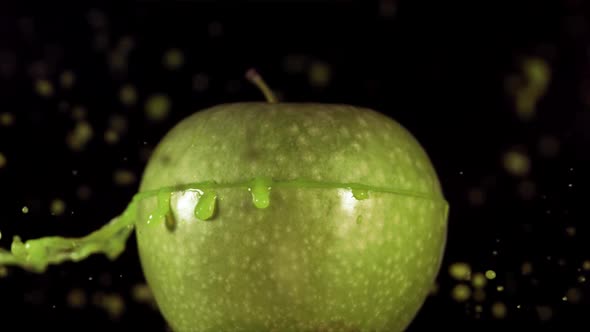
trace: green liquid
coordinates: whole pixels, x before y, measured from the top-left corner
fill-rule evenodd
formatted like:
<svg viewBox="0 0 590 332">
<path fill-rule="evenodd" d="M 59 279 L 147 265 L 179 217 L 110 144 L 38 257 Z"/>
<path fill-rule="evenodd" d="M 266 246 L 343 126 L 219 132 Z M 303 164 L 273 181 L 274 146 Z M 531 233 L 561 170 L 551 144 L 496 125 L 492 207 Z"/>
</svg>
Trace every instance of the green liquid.
<svg viewBox="0 0 590 332">
<path fill-rule="evenodd" d="M 56 236 L 44 237 L 23 242 L 18 236 L 14 236 L 10 251 L 0 249 L 0 266 L 16 266 L 39 273 L 45 271 L 49 265 L 61 263 L 67 261 L 80 261 L 93 254 L 101 253 L 106 255 L 109 259 L 114 260 L 124 251 L 126 242 L 138 220 L 138 204 L 140 200 L 157 197 L 157 207 L 145 222 L 157 224 L 164 222 L 167 228 L 172 231 L 175 227 L 176 222 L 172 213 L 171 196 L 173 192 L 194 191 L 202 192 L 195 207 L 195 216 L 201 220 L 209 220 L 214 218 L 218 196 L 213 190 L 223 188 L 234 188 L 247 190 L 251 193 L 253 205 L 260 209 L 267 208 L 270 204 L 271 188 L 309 188 L 340 189 L 351 190 L 355 198 L 359 200 L 367 199 L 370 192 L 377 192 L 394 194 L 444 202 L 448 212 L 448 205 L 444 198 L 416 192 L 354 184 L 330 183 L 298 180 L 294 181 L 274 181 L 264 178 L 258 178 L 251 181 L 236 183 L 220 183 L 206 182 L 167 187 L 156 190 L 137 193 L 123 213 L 96 231 L 86 236 L 78 238 L 67 238 Z M 358 216 L 357 223 L 362 223 L 362 217 Z"/>
</svg>

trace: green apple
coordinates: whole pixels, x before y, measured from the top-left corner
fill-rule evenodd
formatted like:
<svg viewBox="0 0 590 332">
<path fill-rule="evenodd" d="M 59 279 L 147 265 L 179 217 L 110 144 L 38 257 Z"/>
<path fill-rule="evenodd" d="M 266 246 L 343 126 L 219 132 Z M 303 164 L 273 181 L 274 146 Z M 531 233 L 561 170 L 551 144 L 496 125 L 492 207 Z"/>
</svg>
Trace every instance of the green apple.
<svg viewBox="0 0 590 332">
<path fill-rule="evenodd" d="M 146 199 L 140 202 L 138 220 L 136 231 L 142 267 L 162 314 L 175 331 L 278 331 L 401 331 L 407 327 L 425 300 L 438 272 L 446 239 L 447 207 L 434 169 L 426 153 L 414 137 L 394 120 L 370 109 L 343 105 L 251 102 L 220 105 L 196 113 L 182 121 L 167 134 L 156 148 L 143 175 L 140 192 L 149 192 L 168 187 L 178 188 L 164 204 L 169 204 L 168 215 L 158 214 L 158 199 Z M 199 219 L 199 200 L 207 200 L 205 212 Z M 185 184 L 202 183 L 188 190 Z"/>
<path fill-rule="evenodd" d="M 23 242 L 15 236 L 10 251 L 0 249 L 0 265 L 16 265 L 38 272 L 44 271 L 49 264 L 80 260 L 100 251 L 113 260 L 124 250 L 126 240 L 135 228 L 143 271 L 163 316 L 175 331 L 221 332 L 230 331 L 256 332 L 335 331 L 402 331 L 407 327 L 425 301 L 440 267 L 446 241 L 448 209 L 434 167 L 418 141 L 396 121 L 374 110 L 346 105 L 303 103 L 280 103 L 256 73 L 250 72 L 248 77 L 260 87 L 269 102 L 236 103 L 221 105 L 197 112 L 174 127 L 157 146 L 143 174 L 140 189 L 125 212 L 95 232 L 82 238 L 44 237 Z"/>
</svg>

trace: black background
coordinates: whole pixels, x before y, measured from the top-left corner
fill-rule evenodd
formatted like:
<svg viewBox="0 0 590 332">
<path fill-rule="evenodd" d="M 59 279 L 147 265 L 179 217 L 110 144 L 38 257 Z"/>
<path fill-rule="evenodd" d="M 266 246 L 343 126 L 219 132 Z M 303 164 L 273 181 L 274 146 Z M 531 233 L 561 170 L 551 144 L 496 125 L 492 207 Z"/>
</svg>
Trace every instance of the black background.
<svg viewBox="0 0 590 332">
<path fill-rule="evenodd" d="M 113 182 L 113 171 L 126 168 L 140 178 L 150 148 L 179 120 L 200 109 L 222 103 L 263 99 L 259 92 L 242 77 L 247 68 L 256 67 L 271 86 L 282 93 L 284 100 L 356 104 L 387 113 L 407 127 L 425 147 L 436 167 L 451 208 L 448 244 L 437 293 L 429 298 L 411 326 L 410 331 L 441 329 L 495 330 L 524 327 L 528 330 L 584 331 L 584 313 L 589 312 L 589 287 L 578 277 L 590 275 L 581 265 L 590 258 L 587 198 L 590 115 L 590 40 L 587 2 L 580 0 L 558 1 L 425 1 L 418 0 L 382 1 L 239 1 L 164 1 L 147 1 L 86 4 L 58 3 L 3 5 L 0 11 L 0 113 L 9 112 L 15 117 L 13 126 L 0 126 L 0 151 L 8 162 L 0 170 L 0 245 L 7 249 L 14 234 L 26 239 L 48 235 L 76 236 L 90 233 L 121 212 L 137 189 L 138 181 L 124 187 Z M 131 289 L 144 281 L 133 236 L 124 254 L 114 262 L 96 255 L 83 262 L 51 267 L 43 276 L 12 268 L 0 282 L 0 331 L 43 329 L 87 331 L 165 331 L 166 323 L 152 306 L 134 301 Z M 504 89 L 507 77 L 519 73 L 522 58 L 541 57 L 551 68 L 551 82 L 531 121 L 518 118 L 511 95 Z M 450 295 L 457 282 L 446 272 L 453 262 L 468 262 L 474 272 L 497 271 L 498 278 L 488 283 L 481 313 L 476 313 L 476 300 L 459 303 Z M 305 70 L 295 74 L 285 69 L 285 57 L 294 55 L 330 66 L 333 77 L 323 89 L 310 84 Z M 75 105 L 83 106 L 95 135 L 82 151 L 72 151 L 64 141 L 76 123 L 71 111 Z M 142 105 L 154 93 L 168 94 L 173 106 L 166 119 L 156 122 L 147 120 Z M 508 173 L 502 162 L 504 153 L 515 148 L 529 156 L 531 171 L 522 177 Z M 110 54 L 125 35 L 134 41 L 124 70 L 113 70 L 109 65 Z M 118 294 L 126 305 L 122 316 L 112 317 L 91 299 L 97 294 Z M 127 129 L 117 144 L 106 144 L 102 136 L 113 113 L 127 118 Z M 179 70 L 170 70 L 161 64 L 164 53 L 173 47 L 183 51 L 185 62 Z M 137 87 L 137 105 L 126 107 L 119 100 L 119 89 L 126 83 Z M 66 295 L 74 288 L 84 290 L 88 304 L 82 308 L 69 307 Z M 550 136 L 559 143 L 558 152 L 549 156 L 538 149 L 541 139 Z M 52 81 L 55 91 L 47 98 L 34 91 L 37 79 Z M 71 90 L 59 87 L 59 75 L 69 69 L 77 77 Z M 50 215 L 49 204 L 57 197 L 67 203 L 64 215 Z M 195 91 L 192 78 L 199 72 L 210 78 L 207 90 Z M 534 184 L 536 194 L 525 200 L 518 189 L 524 180 Z M 490 312 L 496 302 L 504 303 L 508 313 L 502 319 Z M 485 194 L 482 204 L 474 204 L 468 195 L 475 187 Z M 575 303 L 561 299 L 573 287 L 582 297 Z M 95 49 L 95 37 L 108 36 L 107 49 Z M 90 187 L 90 199 L 79 199 L 80 186 Z M 532 275 L 521 275 L 522 263 L 532 263 Z M 90 24 L 97 15 L 105 19 L 102 25 Z M 552 318 L 538 313 L 550 307 Z M 575 227 L 576 235 L 567 235 L 567 227 Z M 22 206 L 30 207 L 28 215 L 21 212 Z M 501 293 L 495 289 L 498 284 L 506 287 Z"/>
</svg>

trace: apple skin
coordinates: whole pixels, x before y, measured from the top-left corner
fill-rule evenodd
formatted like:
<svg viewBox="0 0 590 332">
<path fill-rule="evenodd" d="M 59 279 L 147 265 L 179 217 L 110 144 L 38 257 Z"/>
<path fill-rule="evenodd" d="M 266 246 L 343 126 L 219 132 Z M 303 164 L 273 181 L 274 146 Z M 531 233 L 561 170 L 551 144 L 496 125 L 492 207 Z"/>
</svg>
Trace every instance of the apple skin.
<svg viewBox="0 0 590 332">
<path fill-rule="evenodd" d="M 404 331 L 423 305 L 439 270 L 446 242 L 448 208 L 435 171 L 427 155 L 415 138 L 394 120 L 370 109 L 343 105 L 251 102 L 219 105 L 193 114 L 174 127 L 157 146 L 143 174 L 140 191 L 198 182 L 238 183 L 261 177 L 282 181 L 301 180 L 325 183 L 353 183 L 414 193 L 422 197 L 371 190 L 367 199 L 356 199 L 347 187 L 315 188 L 302 186 L 271 188 L 269 207 L 262 209 L 253 206 L 251 192 L 244 188 L 220 188 L 215 190 L 218 197 L 216 214 L 209 220 L 198 220 L 192 213 L 199 197 L 193 192 L 177 192 L 172 195 L 170 206 L 175 222 L 173 230 L 162 220 L 147 221 L 157 208 L 157 199 L 146 199 L 140 203 L 136 232 L 142 268 L 160 310 L 174 331 L 220 332 L 225 331 L 263 332 L 320 331 Z"/>
</svg>

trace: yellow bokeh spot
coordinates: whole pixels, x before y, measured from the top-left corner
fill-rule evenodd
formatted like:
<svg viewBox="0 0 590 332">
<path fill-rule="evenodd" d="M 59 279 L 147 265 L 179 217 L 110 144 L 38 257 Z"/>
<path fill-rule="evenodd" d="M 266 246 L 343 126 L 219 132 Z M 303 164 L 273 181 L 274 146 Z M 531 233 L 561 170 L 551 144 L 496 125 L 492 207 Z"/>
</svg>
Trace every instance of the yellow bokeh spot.
<svg viewBox="0 0 590 332">
<path fill-rule="evenodd" d="M 118 142 L 119 140 L 119 134 L 115 131 L 111 129 L 109 129 L 105 131 L 104 135 L 104 139 L 106 143 L 110 144 L 114 144 Z"/>
<path fill-rule="evenodd" d="M 115 171 L 113 176 L 113 180 L 117 185 L 122 186 L 126 186 L 135 183 L 136 179 L 136 175 L 132 172 L 128 170 L 122 169 L 120 169 Z"/>
<path fill-rule="evenodd" d="M 484 288 L 487 283 L 487 280 L 485 276 L 481 273 L 477 273 L 473 275 L 472 281 L 472 285 L 476 288 Z"/>
<path fill-rule="evenodd" d="M 582 267 L 583 269 L 588 271 L 589 269 L 590 271 L 590 260 L 587 260 L 583 262 Z"/>
<path fill-rule="evenodd" d="M 583 283 L 587 281 L 586 280 L 585 276 L 579 276 L 577 280 L 578 280 L 579 283 Z"/>
<path fill-rule="evenodd" d="M 565 231 L 567 235 L 572 237 L 576 235 L 576 228 L 572 226 L 570 226 L 566 228 Z"/>
<path fill-rule="evenodd" d="M 517 176 L 523 176 L 528 174 L 530 170 L 530 161 L 527 155 L 522 152 L 516 150 L 512 150 L 505 153 L 503 159 L 503 164 L 506 171 L 511 174 Z"/>
<path fill-rule="evenodd" d="M 156 121 L 160 121 L 167 117 L 171 107 L 171 103 L 169 99 L 166 95 L 161 94 L 157 94 L 150 97 L 146 102 L 145 107 L 145 111 L 147 116 L 149 120 Z"/>
<path fill-rule="evenodd" d="M 50 208 L 51 214 L 57 216 L 62 215 L 65 211 L 66 206 L 64 201 L 60 199 L 54 199 L 51 203 Z"/>
<path fill-rule="evenodd" d="M 0 168 L 2 168 L 6 166 L 7 162 L 7 160 L 5 156 L 0 151 Z"/>
<path fill-rule="evenodd" d="M 29 212 L 29 208 L 27 206 L 23 206 L 21 210 L 23 214 L 28 214 Z"/>
<path fill-rule="evenodd" d="M 74 129 L 68 134 L 66 138 L 66 142 L 70 148 L 75 151 L 79 151 L 83 149 L 93 136 L 93 130 L 89 123 L 85 121 L 79 121 L 76 125 Z"/>
<path fill-rule="evenodd" d="M 0 125 L 8 127 L 9 126 L 13 125 L 15 121 L 14 119 L 14 115 L 10 113 L 6 112 L 2 113 L 0 113 Z"/>
<path fill-rule="evenodd" d="M 312 87 L 321 88 L 328 86 L 332 78 L 332 72 L 331 67 L 327 64 L 323 62 L 319 61 L 315 61 L 310 64 L 308 76 L 309 76 L 309 81 Z"/>
<path fill-rule="evenodd" d="M 139 303 L 152 303 L 154 302 L 154 298 L 152 293 L 151 290 L 147 284 L 143 283 L 139 284 L 136 284 L 132 289 L 132 296 L 135 301 Z"/>
<path fill-rule="evenodd" d="M 129 84 L 125 84 L 127 85 L 122 86 L 119 92 L 119 98 L 122 104 L 126 106 L 131 106 L 136 104 L 137 100 L 137 94 L 136 90 L 134 86 Z"/>
<path fill-rule="evenodd" d="M 496 272 L 492 270 L 487 270 L 485 273 L 485 275 L 488 280 L 492 280 L 496 278 Z"/>
<path fill-rule="evenodd" d="M 507 308 L 505 304 L 501 302 L 496 302 L 492 305 L 491 310 L 492 314 L 494 318 L 499 319 L 503 319 L 506 317 L 507 313 Z"/>
<path fill-rule="evenodd" d="M 163 63 L 166 68 L 170 70 L 175 70 L 181 68 L 184 63 L 184 55 L 182 51 L 174 48 L 169 50 L 164 54 Z"/>
<path fill-rule="evenodd" d="M 504 290 L 504 286 L 499 285 L 498 287 L 497 285 L 497 291 L 499 292 L 503 292 Z"/>
<path fill-rule="evenodd" d="M 537 314 L 540 320 L 542 321 L 546 321 L 551 319 L 553 315 L 553 310 L 551 307 L 543 305 L 536 307 Z"/>
<path fill-rule="evenodd" d="M 508 91 L 513 97 L 517 114 L 522 120 L 528 120 L 534 117 L 537 105 L 541 97 L 545 94 L 551 79 L 551 71 L 549 66 L 543 59 L 535 57 L 528 57 L 522 62 L 520 75 L 512 75 L 507 78 L 505 84 Z"/>
<path fill-rule="evenodd" d="M 81 289 L 75 288 L 70 291 L 67 295 L 66 301 L 70 307 L 75 308 L 82 308 L 86 305 L 87 301 L 86 295 L 84 291 Z"/>
<path fill-rule="evenodd" d="M 473 294 L 472 298 L 473 296 L 474 301 L 479 302 L 484 302 L 486 298 L 486 294 L 484 290 L 480 288 L 478 288 L 474 290 Z"/>
<path fill-rule="evenodd" d="M 566 296 L 567 301 L 570 303 L 576 304 L 580 302 L 582 298 L 582 292 L 577 288 L 570 288 L 566 293 L 565 298 Z"/>
<path fill-rule="evenodd" d="M 464 284 L 458 284 L 452 289 L 452 293 L 451 294 L 453 299 L 458 302 L 462 302 L 466 301 L 470 298 L 471 294 L 471 290 L 469 286 Z"/>
<path fill-rule="evenodd" d="M 209 79 L 207 75 L 203 73 L 197 73 L 193 78 L 193 89 L 199 92 L 204 92 L 202 91 L 208 90 L 207 89 L 209 85 Z"/>
<path fill-rule="evenodd" d="M 63 88 L 67 89 L 71 88 L 74 85 L 75 81 L 75 74 L 71 71 L 68 70 L 63 72 L 60 76 L 60 83 Z"/>
<path fill-rule="evenodd" d="M 462 262 L 458 262 L 451 264 L 449 268 L 449 273 L 454 279 L 459 280 L 469 280 L 471 276 L 471 270 L 470 266 L 466 263 Z"/>
<path fill-rule="evenodd" d="M 521 271 L 522 275 L 529 275 L 532 273 L 533 269 L 532 263 L 528 262 L 524 262 L 521 267 Z"/>
<path fill-rule="evenodd" d="M 96 306 L 100 307 L 106 311 L 112 319 L 116 319 L 120 317 L 123 313 L 125 309 L 125 304 L 121 295 L 114 293 L 110 294 L 96 293 L 93 297 L 93 302 Z"/>
<path fill-rule="evenodd" d="M 49 81 L 45 79 L 38 79 L 35 83 L 35 89 L 38 94 L 43 97 L 48 97 L 54 94 L 54 89 L 53 84 Z"/>
<path fill-rule="evenodd" d="M 0 278 L 6 277 L 8 274 L 8 269 L 4 266 L 0 266 Z"/>
</svg>

